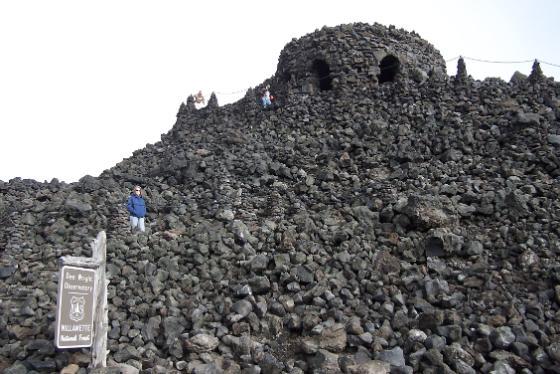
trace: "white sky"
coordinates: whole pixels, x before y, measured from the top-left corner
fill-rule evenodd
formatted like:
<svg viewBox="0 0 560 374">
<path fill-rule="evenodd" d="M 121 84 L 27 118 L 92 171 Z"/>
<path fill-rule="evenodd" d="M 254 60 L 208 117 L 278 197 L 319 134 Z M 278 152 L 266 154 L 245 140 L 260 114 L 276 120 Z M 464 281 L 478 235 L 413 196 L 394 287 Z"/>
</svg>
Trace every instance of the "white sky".
<svg viewBox="0 0 560 374">
<path fill-rule="evenodd" d="M 560 36 L 560 0 L 456 0 L 440 1 L 396 0 L 242 1 L 116 0 L 0 0 L 0 180 L 7 181 L 16 176 L 44 181 L 55 178 L 72 183 L 87 174 L 96 176 L 149 143 L 154 143 L 173 126 L 179 105 L 188 95 L 201 89 L 208 99 L 211 90 L 217 92 L 220 105 L 243 97 L 243 92 L 233 95 L 225 93 L 241 91 L 258 84 L 275 73 L 279 53 L 288 42 L 322 27 L 354 22 L 379 23 L 415 31 L 439 49 L 446 60 L 460 55 L 489 60 L 512 61 L 538 59 L 560 65 L 560 51 L 557 47 Z M 529 75 L 531 64 L 492 64 L 466 61 L 468 73 L 478 79 L 496 75 L 507 81 L 516 70 Z M 560 77 L 560 68 L 540 64 L 546 76 Z M 448 62 L 448 74 L 455 74 L 457 61 Z"/>
</svg>

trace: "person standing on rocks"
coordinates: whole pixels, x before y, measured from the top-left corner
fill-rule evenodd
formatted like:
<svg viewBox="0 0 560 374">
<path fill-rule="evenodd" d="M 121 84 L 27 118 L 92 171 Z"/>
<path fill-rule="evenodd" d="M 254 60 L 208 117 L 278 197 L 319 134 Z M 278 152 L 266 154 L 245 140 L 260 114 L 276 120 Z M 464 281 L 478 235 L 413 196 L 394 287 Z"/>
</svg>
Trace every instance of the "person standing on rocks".
<svg viewBox="0 0 560 374">
<path fill-rule="evenodd" d="M 269 90 L 271 86 L 267 85 L 263 94 L 261 98 L 262 103 L 264 108 L 266 109 L 267 107 L 272 105 L 271 100 L 271 95 Z"/>
<path fill-rule="evenodd" d="M 133 190 L 128 199 L 127 208 L 130 214 L 130 221 L 131 229 L 133 232 L 137 229 L 142 232 L 146 231 L 145 230 L 144 218 L 146 214 L 146 206 L 144 198 L 142 196 L 142 190 L 140 186 L 135 186 Z"/>
<path fill-rule="evenodd" d="M 203 105 L 205 105 L 206 102 L 201 90 L 199 90 L 197 94 L 195 96 L 194 95 L 195 103 Z"/>
</svg>

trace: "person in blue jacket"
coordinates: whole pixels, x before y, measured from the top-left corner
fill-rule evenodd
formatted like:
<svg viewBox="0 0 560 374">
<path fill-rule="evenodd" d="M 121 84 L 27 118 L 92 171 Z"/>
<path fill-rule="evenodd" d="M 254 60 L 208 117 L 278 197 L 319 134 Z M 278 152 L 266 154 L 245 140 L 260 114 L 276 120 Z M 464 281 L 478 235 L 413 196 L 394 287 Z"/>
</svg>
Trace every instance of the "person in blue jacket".
<svg viewBox="0 0 560 374">
<path fill-rule="evenodd" d="M 146 206 L 144 198 L 142 196 L 142 191 L 140 186 L 135 186 L 132 193 L 131 193 L 127 203 L 127 208 L 130 214 L 130 223 L 133 233 L 136 228 L 143 233 L 145 230 L 144 218 L 146 214 Z"/>
</svg>

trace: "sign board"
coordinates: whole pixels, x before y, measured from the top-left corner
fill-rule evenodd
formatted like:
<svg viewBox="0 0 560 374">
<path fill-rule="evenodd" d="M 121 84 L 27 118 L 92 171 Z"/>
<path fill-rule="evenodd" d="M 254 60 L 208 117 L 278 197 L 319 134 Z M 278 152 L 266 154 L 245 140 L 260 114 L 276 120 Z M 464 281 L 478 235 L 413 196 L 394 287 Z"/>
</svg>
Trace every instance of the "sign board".
<svg viewBox="0 0 560 374">
<path fill-rule="evenodd" d="M 92 345 L 93 337 L 93 321 L 95 306 L 95 270 L 70 266 L 63 266 L 60 271 L 59 286 L 57 309 L 57 319 L 55 335 L 55 343 L 58 348 L 66 348 L 89 347 Z"/>
</svg>

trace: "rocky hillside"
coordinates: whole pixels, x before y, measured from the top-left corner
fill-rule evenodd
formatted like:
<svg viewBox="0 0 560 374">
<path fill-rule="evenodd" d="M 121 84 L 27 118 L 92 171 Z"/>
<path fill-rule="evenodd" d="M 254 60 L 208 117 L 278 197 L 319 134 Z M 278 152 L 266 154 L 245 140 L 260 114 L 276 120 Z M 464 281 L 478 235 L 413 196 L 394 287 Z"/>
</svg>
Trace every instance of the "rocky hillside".
<svg viewBox="0 0 560 374">
<path fill-rule="evenodd" d="M 181 105 L 175 125 L 161 140 L 140 150 L 96 178 L 88 176 L 73 184 L 15 179 L 0 183 L 0 369 L 7 373 L 87 372 L 88 350 L 56 350 L 53 343 L 59 256 L 90 256 L 90 243 L 101 229 L 108 235 L 109 309 L 109 363 L 130 365 L 144 373 L 452 373 L 533 373 L 560 372 L 560 85 L 542 74 L 536 62 L 529 77 L 517 72 L 509 83 L 498 79 L 473 80 L 461 59 L 456 77 L 448 77 L 440 53 L 416 34 L 380 25 L 353 24 L 319 30 L 289 43 L 280 55 L 277 73 L 236 103 L 220 107 L 213 96 L 207 107 L 196 111 L 192 97 Z M 130 235 L 124 201 L 134 184 L 144 185 L 149 211 L 145 235 Z M 272 110 L 262 110 L 257 98 L 266 84 L 278 99 Z"/>
</svg>

